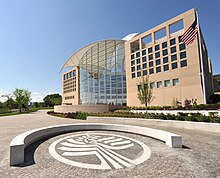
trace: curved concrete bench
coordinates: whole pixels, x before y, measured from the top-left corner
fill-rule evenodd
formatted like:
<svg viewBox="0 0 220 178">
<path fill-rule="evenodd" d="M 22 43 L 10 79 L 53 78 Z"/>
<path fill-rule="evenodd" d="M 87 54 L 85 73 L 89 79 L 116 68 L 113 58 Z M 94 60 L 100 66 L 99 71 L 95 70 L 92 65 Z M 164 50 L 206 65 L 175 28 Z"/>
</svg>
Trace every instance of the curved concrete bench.
<svg viewBox="0 0 220 178">
<path fill-rule="evenodd" d="M 70 132 L 77 131 L 99 130 L 112 131 L 119 131 L 138 134 L 150 137 L 155 138 L 164 142 L 169 146 L 173 148 L 181 148 L 182 146 L 182 140 L 180 135 L 178 135 L 168 132 L 156 129 L 153 129 L 144 127 L 132 126 L 128 125 L 110 124 L 85 123 L 81 124 L 72 124 L 58 125 L 40 128 L 28 131 L 21 134 L 17 136 L 11 141 L 10 146 L 10 165 L 17 165 L 23 163 L 24 163 L 24 151 L 27 146 L 36 141 L 44 137 Z"/>
</svg>

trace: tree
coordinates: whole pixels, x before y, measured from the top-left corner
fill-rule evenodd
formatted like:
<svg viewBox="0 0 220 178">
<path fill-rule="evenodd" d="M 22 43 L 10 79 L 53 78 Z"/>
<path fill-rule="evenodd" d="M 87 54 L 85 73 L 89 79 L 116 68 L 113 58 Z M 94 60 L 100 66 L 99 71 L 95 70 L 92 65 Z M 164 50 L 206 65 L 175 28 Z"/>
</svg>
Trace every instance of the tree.
<svg viewBox="0 0 220 178">
<path fill-rule="evenodd" d="M 28 103 L 30 102 L 31 98 L 31 92 L 27 89 L 20 89 L 16 88 L 14 92 L 13 93 L 13 94 L 15 98 L 15 100 L 18 106 L 19 111 L 20 113 L 24 105 L 25 109 L 29 110 L 28 109 Z"/>
<path fill-rule="evenodd" d="M 146 116 L 148 119 L 148 115 L 147 108 L 148 104 L 150 104 L 154 98 L 153 95 L 153 90 L 150 85 L 149 78 L 150 77 L 142 77 L 138 82 L 138 99 L 140 100 L 141 104 L 144 104 L 146 108 Z"/>
<path fill-rule="evenodd" d="M 59 94 L 49 94 L 51 95 L 47 95 L 43 100 L 44 102 L 46 107 L 53 107 L 55 105 L 61 105 L 62 101 L 62 96 Z"/>
<path fill-rule="evenodd" d="M 1 96 L 5 98 L 6 98 L 5 104 L 6 108 L 8 108 L 11 113 L 11 110 L 13 106 L 14 101 L 11 94 L 5 94 Z"/>
</svg>

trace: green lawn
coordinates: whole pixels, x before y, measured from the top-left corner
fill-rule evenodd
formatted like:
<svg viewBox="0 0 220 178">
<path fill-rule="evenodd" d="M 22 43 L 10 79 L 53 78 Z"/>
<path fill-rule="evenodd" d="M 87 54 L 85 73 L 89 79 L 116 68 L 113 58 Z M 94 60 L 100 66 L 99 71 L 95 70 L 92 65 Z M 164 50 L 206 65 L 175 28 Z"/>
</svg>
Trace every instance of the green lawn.
<svg viewBox="0 0 220 178">
<path fill-rule="evenodd" d="M 54 108 L 52 107 L 47 107 L 43 108 L 32 108 L 28 111 L 23 111 L 21 112 L 15 111 L 4 113 L 0 113 L 0 117 L 7 116 L 15 115 L 22 114 L 26 114 L 38 111 L 39 110 L 51 110 Z"/>
</svg>

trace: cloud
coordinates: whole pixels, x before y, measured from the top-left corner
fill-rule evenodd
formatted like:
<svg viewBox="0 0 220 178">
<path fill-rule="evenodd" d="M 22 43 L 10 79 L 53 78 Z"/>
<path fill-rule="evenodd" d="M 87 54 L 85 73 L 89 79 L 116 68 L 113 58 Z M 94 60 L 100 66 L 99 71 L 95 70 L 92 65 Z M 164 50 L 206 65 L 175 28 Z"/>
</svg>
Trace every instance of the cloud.
<svg viewBox="0 0 220 178">
<path fill-rule="evenodd" d="M 4 92 L 0 93 L 0 102 L 5 102 L 6 100 L 6 98 L 1 96 L 6 94 L 7 93 L 2 93 Z"/>
<path fill-rule="evenodd" d="M 32 95 L 39 95 L 41 93 L 37 92 L 32 92 Z"/>
</svg>

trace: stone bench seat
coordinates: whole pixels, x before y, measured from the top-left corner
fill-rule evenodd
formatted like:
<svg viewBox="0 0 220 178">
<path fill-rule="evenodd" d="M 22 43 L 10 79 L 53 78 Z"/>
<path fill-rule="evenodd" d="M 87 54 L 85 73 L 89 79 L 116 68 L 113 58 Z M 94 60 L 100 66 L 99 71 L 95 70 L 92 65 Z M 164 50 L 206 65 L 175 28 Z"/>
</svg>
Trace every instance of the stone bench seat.
<svg viewBox="0 0 220 178">
<path fill-rule="evenodd" d="M 10 146 L 10 165 L 17 165 L 23 163 L 24 163 L 25 152 L 25 148 L 26 148 L 32 143 L 45 137 L 61 134 L 77 131 L 103 130 L 104 131 L 120 131 L 130 133 L 139 134 L 145 136 L 151 137 L 162 141 L 166 143 L 166 145 L 167 145 L 173 148 L 181 148 L 182 146 L 182 139 L 180 135 L 175 134 L 168 132 L 156 129 L 149 128 L 136 126 L 126 125 L 112 124 L 90 123 L 83 123 L 79 124 L 70 124 L 58 125 L 40 128 L 31 130 L 23 133 L 17 136 L 11 141 Z"/>
</svg>

